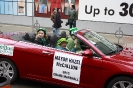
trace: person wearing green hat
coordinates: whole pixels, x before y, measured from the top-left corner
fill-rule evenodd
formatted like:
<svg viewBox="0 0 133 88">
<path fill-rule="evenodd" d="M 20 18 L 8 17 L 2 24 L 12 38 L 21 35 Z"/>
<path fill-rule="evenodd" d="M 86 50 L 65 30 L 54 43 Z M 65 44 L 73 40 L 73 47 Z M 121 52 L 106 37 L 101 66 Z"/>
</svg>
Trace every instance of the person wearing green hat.
<svg viewBox="0 0 133 88">
<path fill-rule="evenodd" d="M 68 50 L 66 46 L 68 42 L 66 39 L 67 38 L 60 38 L 57 43 L 56 49 L 58 49 L 66 51 L 76 52 L 76 44 L 70 51 L 69 48 Z"/>
<path fill-rule="evenodd" d="M 37 31 L 37 33 L 35 39 L 35 43 L 46 46 L 48 42 L 46 34 L 46 29 L 44 28 L 39 28 Z"/>
<path fill-rule="evenodd" d="M 74 33 L 77 32 L 78 29 L 76 27 L 74 28 L 70 28 L 69 31 L 70 37 L 67 39 L 68 43 L 67 42 L 67 47 L 70 51 L 74 46 L 76 44 L 77 45 L 76 49 L 76 53 L 83 51 L 82 50 L 80 45 L 80 41 L 74 36 Z"/>
</svg>

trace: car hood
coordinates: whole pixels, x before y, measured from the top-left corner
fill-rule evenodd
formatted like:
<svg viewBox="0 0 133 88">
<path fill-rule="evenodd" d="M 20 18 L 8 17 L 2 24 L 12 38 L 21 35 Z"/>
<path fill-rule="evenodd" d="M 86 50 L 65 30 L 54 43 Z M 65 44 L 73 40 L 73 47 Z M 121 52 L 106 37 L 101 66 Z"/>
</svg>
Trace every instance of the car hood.
<svg viewBox="0 0 133 88">
<path fill-rule="evenodd" d="M 129 48 L 123 47 L 123 50 L 117 54 L 111 56 L 111 58 L 117 62 L 124 63 L 133 63 L 133 49 L 131 48 Z"/>
</svg>

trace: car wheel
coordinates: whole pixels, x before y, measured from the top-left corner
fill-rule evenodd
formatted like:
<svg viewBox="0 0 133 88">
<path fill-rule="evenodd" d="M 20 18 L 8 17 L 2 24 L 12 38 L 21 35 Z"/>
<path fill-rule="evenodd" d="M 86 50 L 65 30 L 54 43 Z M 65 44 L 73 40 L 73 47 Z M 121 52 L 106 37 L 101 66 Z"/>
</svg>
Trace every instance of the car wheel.
<svg viewBox="0 0 133 88">
<path fill-rule="evenodd" d="M 133 88 L 133 79 L 129 77 L 119 77 L 115 78 L 111 81 L 107 87 L 108 88 Z"/>
<path fill-rule="evenodd" d="M 10 83 L 13 83 L 17 78 L 17 69 L 13 62 L 11 60 L 4 58 L 0 58 L 0 76 L 9 77 L 10 81 Z"/>
</svg>

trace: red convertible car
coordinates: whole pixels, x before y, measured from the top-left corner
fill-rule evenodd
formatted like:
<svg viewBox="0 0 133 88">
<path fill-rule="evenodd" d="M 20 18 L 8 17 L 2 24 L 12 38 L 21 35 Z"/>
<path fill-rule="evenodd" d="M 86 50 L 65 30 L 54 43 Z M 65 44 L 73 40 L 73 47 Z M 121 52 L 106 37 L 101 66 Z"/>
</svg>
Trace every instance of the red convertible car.
<svg viewBox="0 0 133 88">
<path fill-rule="evenodd" d="M 63 86 L 70 88 L 133 88 L 133 49 L 129 48 L 123 47 L 120 45 L 111 43 L 106 39 L 97 33 L 89 29 L 81 29 L 83 30 L 78 30 L 75 34 L 76 37 L 80 40 L 80 44 L 82 49 L 82 53 L 74 53 L 72 52 L 55 49 L 55 46 L 58 38 L 54 35 L 50 35 L 49 37 L 50 43 L 48 46 L 43 46 L 36 44 L 32 41 L 31 36 L 35 35 L 36 34 L 28 33 L 18 33 L 14 34 L 0 35 L 0 76 L 6 76 L 10 77 L 11 83 L 15 82 L 16 79 L 20 77 L 21 78 L 37 81 Z"/>
</svg>

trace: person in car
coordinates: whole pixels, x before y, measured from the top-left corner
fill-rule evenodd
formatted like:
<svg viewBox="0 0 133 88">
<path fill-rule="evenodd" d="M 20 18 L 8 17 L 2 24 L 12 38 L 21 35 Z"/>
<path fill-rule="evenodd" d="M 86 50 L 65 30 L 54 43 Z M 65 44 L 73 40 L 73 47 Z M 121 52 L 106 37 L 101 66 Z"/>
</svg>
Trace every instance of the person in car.
<svg viewBox="0 0 133 88">
<path fill-rule="evenodd" d="M 66 47 L 68 42 L 66 38 L 60 38 L 57 43 L 56 49 L 58 49 L 66 51 L 76 52 L 76 48 L 77 46 L 75 42 L 75 46 L 70 50 Z"/>
<path fill-rule="evenodd" d="M 48 43 L 48 39 L 46 35 L 46 29 L 44 28 L 39 28 L 37 31 L 37 33 L 35 37 L 35 43 L 46 46 Z"/>
<path fill-rule="evenodd" d="M 80 45 L 80 41 L 74 36 L 74 33 L 78 30 L 75 26 L 75 28 L 70 28 L 69 31 L 70 37 L 66 40 L 68 41 L 67 46 L 67 47 L 70 51 L 73 47 L 74 48 L 76 42 L 77 47 L 76 48 L 76 53 L 80 53 L 82 50 Z"/>
</svg>

